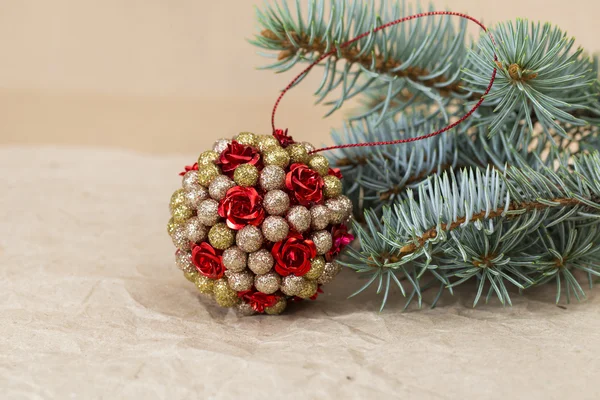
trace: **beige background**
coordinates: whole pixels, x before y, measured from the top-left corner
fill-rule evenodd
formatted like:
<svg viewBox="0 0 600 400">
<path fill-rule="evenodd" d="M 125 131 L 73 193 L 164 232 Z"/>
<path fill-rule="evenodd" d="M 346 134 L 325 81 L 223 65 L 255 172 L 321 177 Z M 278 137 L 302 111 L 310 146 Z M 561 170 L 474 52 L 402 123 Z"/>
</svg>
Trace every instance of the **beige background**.
<svg viewBox="0 0 600 400">
<path fill-rule="evenodd" d="M 255 54 L 256 50 L 245 41 L 256 32 L 254 8 L 261 1 L 249 0 L 0 0 L 0 143 L 56 143 L 117 146 L 156 152 L 181 152 L 204 148 L 208 141 L 244 130 L 268 133 L 270 110 L 278 92 L 294 74 L 276 75 L 269 71 L 258 71 L 254 68 L 265 64 L 265 60 Z M 577 38 L 577 43 L 590 51 L 600 51 L 598 20 L 599 4 L 592 0 L 553 0 L 505 1 L 437 0 L 436 6 L 469 13 L 488 24 L 511 18 L 522 17 L 556 23 Z M 279 121 L 299 136 L 318 143 L 324 141 L 331 126 L 339 126 L 343 113 L 323 121 L 324 108 L 313 108 L 311 93 L 317 88 L 316 78 L 305 82 L 286 97 L 279 115 Z"/>
<path fill-rule="evenodd" d="M 427 310 L 432 294 L 427 295 L 424 310 L 401 311 L 403 298 L 394 292 L 384 313 L 377 313 L 380 298 L 372 291 L 351 300 L 345 299 L 361 282 L 346 270 L 316 302 L 308 302 L 280 317 L 239 318 L 201 298 L 173 265 L 173 249 L 165 230 L 168 196 L 179 184 L 178 171 L 216 138 L 245 130 L 268 132 L 270 109 L 279 89 L 292 77 L 253 69 L 264 62 L 244 40 L 254 32 L 253 1 L 153 0 L 0 0 L 0 394 L 6 399 L 281 399 L 513 399 L 599 399 L 597 379 L 600 368 L 600 287 L 592 291 L 586 302 L 556 306 L 553 302 L 554 286 L 513 297 L 514 308 L 503 308 L 496 302 L 471 309 L 472 289 L 464 285 L 455 296 L 445 296 L 436 310 Z M 480 2 L 461 0 L 436 4 L 481 17 L 487 23 L 520 16 L 553 21 L 578 37 L 578 43 L 592 50 L 600 50 L 597 2 L 580 0 Z M 313 107 L 310 93 L 315 87 L 314 76 L 285 98 L 279 119 L 298 136 L 319 143 L 331 127 L 339 124 L 342 114 L 323 121 L 323 109 Z"/>
</svg>

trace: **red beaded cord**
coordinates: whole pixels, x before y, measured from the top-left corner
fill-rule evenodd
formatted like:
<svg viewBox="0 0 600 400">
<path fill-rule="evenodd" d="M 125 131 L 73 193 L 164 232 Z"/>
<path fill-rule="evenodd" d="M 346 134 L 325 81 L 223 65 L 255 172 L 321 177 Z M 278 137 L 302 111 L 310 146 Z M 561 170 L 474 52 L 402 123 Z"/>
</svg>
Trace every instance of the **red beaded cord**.
<svg viewBox="0 0 600 400">
<path fill-rule="evenodd" d="M 311 151 L 310 154 L 325 151 L 345 148 L 358 147 L 366 147 L 398 144 L 412 142 L 426 139 L 443 133 L 452 129 L 460 124 L 470 117 L 481 105 L 490 91 L 496 78 L 497 68 L 494 67 L 489 84 L 483 95 L 475 105 L 465 115 L 455 122 L 443 128 L 431 133 L 415 137 L 410 138 L 387 141 L 360 143 L 354 143 L 327 147 Z M 491 33 L 480 21 L 468 15 L 462 13 L 447 11 L 431 11 L 401 18 L 377 27 L 354 38 L 340 45 L 339 48 L 345 48 L 363 38 L 394 25 L 418 18 L 441 15 L 455 16 L 469 20 L 475 23 L 485 31 L 495 45 L 495 41 Z M 277 109 L 283 97 L 298 81 L 316 65 L 326 58 L 337 53 L 338 48 L 335 48 L 330 51 L 321 55 L 293 79 L 280 94 L 275 103 L 272 111 L 271 120 L 272 129 L 274 135 L 280 135 L 285 131 L 275 128 L 275 117 Z M 494 52 L 494 60 L 498 61 L 497 55 Z M 284 134 L 287 136 L 287 129 Z"/>
</svg>

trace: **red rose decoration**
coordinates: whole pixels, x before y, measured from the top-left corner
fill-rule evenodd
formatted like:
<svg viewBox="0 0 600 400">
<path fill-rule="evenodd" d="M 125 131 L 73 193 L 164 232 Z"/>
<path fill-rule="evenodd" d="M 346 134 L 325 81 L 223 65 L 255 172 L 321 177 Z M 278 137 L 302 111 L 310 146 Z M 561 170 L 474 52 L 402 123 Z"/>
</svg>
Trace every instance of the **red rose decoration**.
<svg viewBox="0 0 600 400">
<path fill-rule="evenodd" d="M 219 279 L 223 277 L 225 269 L 222 263 L 222 256 L 208 243 L 204 242 L 199 245 L 195 245 L 192 250 L 192 261 L 199 273 L 211 279 Z"/>
<path fill-rule="evenodd" d="M 303 236 L 297 233 L 290 233 L 287 238 L 282 241 L 275 243 L 271 251 L 276 262 L 275 267 L 275 271 L 282 276 L 287 276 L 292 274 L 298 276 L 303 276 L 311 269 L 311 259 L 315 258 L 317 254 L 316 247 L 312 240 L 304 239 Z"/>
<path fill-rule="evenodd" d="M 249 291 L 238 292 L 238 296 L 248 303 L 255 311 L 259 313 L 263 313 L 266 307 L 271 307 L 278 303 L 279 298 L 280 297 L 272 294 L 267 294 L 251 290 L 247 290 Z"/>
<path fill-rule="evenodd" d="M 339 255 L 344 248 L 352 242 L 355 238 L 352 234 L 348 233 L 347 227 L 344 225 L 340 225 L 333 227 L 332 232 L 333 244 L 330 250 L 326 255 L 327 262 L 331 260 Z"/>
<path fill-rule="evenodd" d="M 290 169 L 286 177 L 286 186 L 300 205 L 308 206 L 312 203 L 320 203 L 323 198 L 323 190 L 324 182 L 321 176 L 315 171 L 303 164 L 293 164 Z"/>
<path fill-rule="evenodd" d="M 242 164 L 249 164 L 260 167 L 260 155 L 257 149 L 250 146 L 243 145 L 234 140 L 227 147 L 221 154 L 219 158 L 216 162 L 216 164 L 221 166 L 222 172 L 230 177 L 233 177 L 234 172 L 237 167 Z"/>
<path fill-rule="evenodd" d="M 276 129 L 274 134 L 273 135 L 279 142 L 283 148 L 287 148 L 290 144 L 294 144 L 295 142 L 292 137 L 288 135 L 288 131 L 287 129 L 284 131 L 280 129 Z"/>
<path fill-rule="evenodd" d="M 185 170 L 179 173 L 180 176 L 183 176 L 188 172 L 192 170 L 198 170 L 198 163 L 194 163 L 193 165 L 189 166 L 185 166 Z"/>
<path fill-rule="evenodd" d="M 338 168 L 330 168 L 328 172 L 328 175 L 331 175 L 336 177 L 341 180 L 342 178 L 343 180 L 343 174 L 342 174 L 340 169 Z"/>
<path fill-rule="evenodd" d="M 260 226 L 263 221 L 265 216 L 265 212 L 262 206 L 262 198 L 254 188 L 250 187 L 245 187 L 235 186 L 227 191 L 226 196 L 219 202 L 218 214 L 222 217 L 226 219 L 226 223 L 228 227 L 234 230 L 239 230 L 248 225 Z"/>
</svg>

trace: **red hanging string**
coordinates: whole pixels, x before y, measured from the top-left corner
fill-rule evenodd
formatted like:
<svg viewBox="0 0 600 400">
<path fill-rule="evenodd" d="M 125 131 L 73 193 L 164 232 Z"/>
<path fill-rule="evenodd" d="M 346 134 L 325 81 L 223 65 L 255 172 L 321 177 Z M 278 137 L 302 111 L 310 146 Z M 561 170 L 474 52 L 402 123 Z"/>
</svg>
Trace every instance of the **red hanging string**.
<svg viewBox="0 0 600 400">
<path fill-rule="evenodd" d="M 462 117 L 457 121 L 443 128 L 431 133 L 415 137 L 410 138 L 387 141 L 347 144 L 334 146 L 314 150 L 309 154 L 330 150 L 354 147 L 365 147 L 397 144 L 417 141 L 436 136 L 454 128 L 466 120 L 480 107 L 484 100 L 486 95 L 490 92 L 496 77 L 497 69 L 494 67 L 489 84 L 483 95 L 475 105 Z M 494 39 L 491 33 L 480 21 L 468 15 L 462 13 L 447 11 L 431 11 L 401 18 L 378 27 L 368 32 L 366 32 L 348 41 L 339 45 L 339 49 L 347 47 L 361 39 L 391 26 L 399 24 L 411 20 L 426 17 L 439 15 L 456 16 L 472 21 L 482 28 L 488 35 L 495 45 Z M 275 136 L 287 135 L 287 130 L 275 129 L 275 117 L 279 104 L 286 93 L 306 74 L 316 65 L 326 58 L 337 53 L 338 48 L 335 48 L 330 51 L 323 54 L 315 60 L 291 81 L 280 94 L 274 105 L 271 118 L 272 129 Z M 497 55 L 494 52 L 494 60 L 498 61 Z"/>
</svg>

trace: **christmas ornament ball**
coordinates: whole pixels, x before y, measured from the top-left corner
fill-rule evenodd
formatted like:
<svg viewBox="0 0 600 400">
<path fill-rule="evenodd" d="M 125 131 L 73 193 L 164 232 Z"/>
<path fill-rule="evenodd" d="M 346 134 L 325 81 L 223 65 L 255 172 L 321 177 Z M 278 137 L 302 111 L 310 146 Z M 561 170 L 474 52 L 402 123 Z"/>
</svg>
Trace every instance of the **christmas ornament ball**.
<svg viewBox="0 0 600 400">
<path fill-rule="evenodd" d="M 288 302 L 317 298 L 323 284 L 330 283 L 341 268 L 334 260 L 353 238 L 342 224 L 351 216 L 352 202 L 342 194 L 342 178 L 340 173 L 331 169 L 326 157 L 313 153 L 315 147 L 306 142 L 296 143 L 287 135 L 259 135 L 244 131 L 232 139 L 220 139 L 209 149 L 200 154 L 195 164 L 187 167 L 181 174 L 181 187 L 174 192 L 169 202 L 170 216 L 167 229 L 176 248 L 175 263 L 188 280 L 195 284 L 199 292 L 212 297 L 220 307 L 234 308 L 241 315 L 267 314 L 278 315 L 285 310 Z"/>
</svg>

